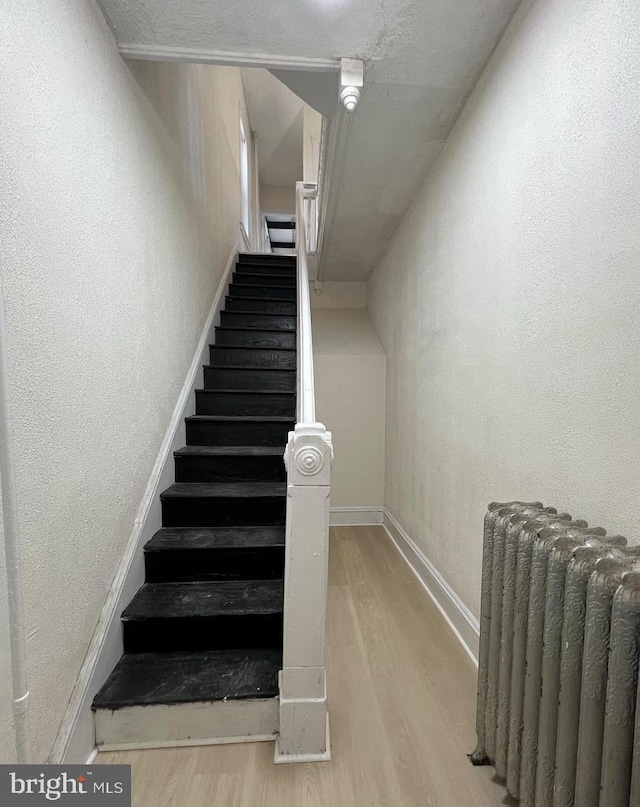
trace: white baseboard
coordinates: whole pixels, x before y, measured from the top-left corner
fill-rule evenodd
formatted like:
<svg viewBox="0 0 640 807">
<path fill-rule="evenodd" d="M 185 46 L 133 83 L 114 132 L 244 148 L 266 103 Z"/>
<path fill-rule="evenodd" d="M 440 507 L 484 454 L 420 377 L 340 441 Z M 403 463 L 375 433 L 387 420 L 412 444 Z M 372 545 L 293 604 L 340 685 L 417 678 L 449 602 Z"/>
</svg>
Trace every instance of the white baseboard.
<svg viewBox="0 0 640 807">
<path fill-rule="evenodd" d="M 372 506 L 355 506 L 353 507 L 331 507 L 330 512 L 330 526 L 355 526 L 378 525 L 383 524 L 383 508 Z"/>
<path fill-rule="evenodd" d="M 439 572 L 385 506 L 383 513 L 383 524 L 389 536 L 403 557 L 441 613 L 465 651 L 477 667 L 478 659 L 480 630 L 478 621 Z"/>
<path fill-rule="evenodd" d="M 195 389 L 203 385 L 203 365 L 208 363 L 208 345 L 212 342 L 213 330 L 220 320 L 220 314 L 228 282 L 240 245 L 237 241 L 229 257 L 178 400 L 162 442 L 147 486 L 122 557 L 104 605 L 57 736 L 49 761 L 53 763 L 81 764 L 90 757 L 95 748 L 94 722 L 91 706 L 94 697 L 123 653 L 120 613 L 144 582 L 143 546 L 161 526 L 161 511 L 159 493 L 174 482 L 173 452 L 185 444 L 185 429 L 184 418 L 195 411 Z"/>
</svg>

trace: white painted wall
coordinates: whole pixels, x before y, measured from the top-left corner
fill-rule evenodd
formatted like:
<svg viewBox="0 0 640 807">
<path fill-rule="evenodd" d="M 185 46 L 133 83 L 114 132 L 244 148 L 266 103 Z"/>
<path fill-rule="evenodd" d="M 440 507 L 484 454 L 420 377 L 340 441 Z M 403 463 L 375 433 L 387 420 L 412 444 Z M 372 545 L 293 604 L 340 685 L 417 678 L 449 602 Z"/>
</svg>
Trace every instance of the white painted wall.
<svg viewBox="0 0 640 807">
<path fill-rule="evenodd" d="M 28 624 L 28 668 L 32 700 L 31 728 L 36 762 L 48 756 L 195 349 L 239 226 L 238 113 L 245 103 L 238 69 L 183 65 L 127 64 L 119 57 L 106 24 L 91 3 L 6 0 L 0 12 L 0 117 L 3 121 L 0 151 L 0 239 L 6 295 L 18 486 Z M 6 640 L 6 601 L 2 568 L 0 584 L 0 761 L 12 759 Z"/>
<path fill-rule="evenodd" d="M 523 4 L 470 98 L 437 163 L 400 226 L 368 285 L 369 309 L 387 354 L 386 505 L 468 606 L 479 613 L 482 514 L 489 500 L 541 499 L 637 541 L 640 524 L 640 430 L 640 274 L 640 82 L 640 5 L 634 0 L 543 0 Z"/>
<path fill-rule="evenodd" d="M 322 291 L 318 295 L 314 290 L 313 282 L 310 286 L 310 296 L 312 308 L 344 308 L 348 309 L 365 308 L 367 304 L 366 299 L 366 282 L 334 281 L 324 281 L 322 285 Z"/>
<path fill-rule="evenodd" d="M 260 186 L 260 201 L 263 213 L 289 214 L 295 215 L 295 182 L 289 186 L 285 186 L 262 184 Z"/>
<path fill-rule="evenodd" d="M 331 493 L 331 507 L 364 507 L 378 510 L 383 506 L 384 492 L 385 379 L 386 373 L 386 361 L 384 352 L 365 308 L 336 308 L 312 307 L 316 404 L 316 416 L 332 433 L 335 456 L 332 468 Z"/>
<path fill-rule="evenodd" d="M 258 136 L 260 182 L 266 185 L 285 186 L 293 187 L 296 181 L 302 179 L 303 169 L 303 134 L 304 102 L 266 69 L 243 68 L 241 72 L 249 113 L 253 127 Z"/>
<path fill-rule="evenodd" d="M 303 118 L 303 181 L 309 183 L 316 183 L 318 179 L 322 126 L 322 115 L 310 106 L 305 104 Z"/>
</svg>

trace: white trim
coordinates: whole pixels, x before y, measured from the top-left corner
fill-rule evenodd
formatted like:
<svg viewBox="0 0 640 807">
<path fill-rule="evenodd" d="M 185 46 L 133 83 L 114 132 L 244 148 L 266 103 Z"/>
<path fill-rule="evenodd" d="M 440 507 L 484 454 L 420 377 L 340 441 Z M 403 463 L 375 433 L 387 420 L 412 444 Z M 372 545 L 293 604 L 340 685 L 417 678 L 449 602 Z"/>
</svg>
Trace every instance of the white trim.
<svg viewBox="0 0 640 807">
<path fill-rule="evenodd" d="M 251 135 L 252 171 L 252 197 L 253 201 L 252 208 L 252 249 L 261 250 L 261 240 L 262 236 L 261 232 L 260 213 L 260 191 L 259 168 L 259 151 L 258 136 L 257 132 L 252 130 Z"/>
<path fill-rule="evenodd" d="M 154 741 L 142 742 L 121 743 L 105 744 L 100 747 L 99 752 L 121 751 L 181 747 L 190 747 L 210 745 L 221 745 L 252 742 L 273 742 L 277 737 L 277 732 L 261 735 L 251 735 L 224 737 L 202 738 L 179 740 Z"/>
<path fill-rule="evenodd" d="M 251 191 L 251 171 L 250 140 L 251 136 L 250 123 L 242 102 L 238 102 L 239 155 L 240 161 L 239 184 L 240 210 L 241 214 L 240 231 L 248 250 L 253 246 L 250 236 L 252 227 L 251 218 L 252 214 Z"/>
<path fill-rule="evenodd" d="M 442 615 L 467 654 L 477 667 L 478 659 L 480 630 L 478 621 L 439 572 L 410 537 L 389 510 L 385 507 L 383 513 L 384 518 L 383 525 L 390 538 Z"/>
<path fill-rule="evenodd" d="M 372 506 L 354 506 L 352 507 L 331 507 L 330 512 L 330 526 L 356 526 L 379 525 L 383 524 L 383 508 Z"/>
<path fill-rule="evenodd" d="M 95 747 L 94 748 L 87 758 L 85 765 L 92 765 L 95 760 L 98 754 L 98 749 L 99 748 Z"/>
<path fill-rule="evenodd" d="M 317 72 L 339 72 L 341 63 L 339 59 L 331 59 L 287 56 L 266 54 L 219 51 L 212 49 L 204 49 L 130 43 L 118 43 L 118 49 L 123 58 L 147 60 L 216 64 L 222 65 L 294 70 Z"/>
<path fill-rule="evenodd" d="M 95 745 L 93 720 L 91 705 L 93 698 L 106 679 L 122 653 L 120 613 L 144 581 L 143 546 L 161 526 L 161 508 L 159 493 L 174 482 L 173 452 L 185 444 L 184 418 L 195 411 L 195 388 L 202 385 L 203 374 L 202 365 L 208 363 L 208 348 L 215 325 L 219 323 L 220 314 L 228 282 L 240 245 L 236 241 L 230 254 L 179 397 L 163 439 L 148 483 L 120 562 L 109 591 L 63 719 L 50 758 L 51 763 L 80 763 L 87 758 Z"/>
</svg>

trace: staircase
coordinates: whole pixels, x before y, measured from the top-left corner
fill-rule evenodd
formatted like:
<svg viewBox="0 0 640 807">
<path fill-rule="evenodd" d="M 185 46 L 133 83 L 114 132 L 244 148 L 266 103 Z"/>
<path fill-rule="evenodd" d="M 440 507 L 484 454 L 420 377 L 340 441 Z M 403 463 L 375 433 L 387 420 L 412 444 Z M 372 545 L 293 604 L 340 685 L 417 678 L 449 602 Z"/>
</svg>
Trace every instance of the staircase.
<svg viewBox="0 0 640 807">
<path fill-rule="evenodd" d="M 124 653 L 93 702 L 97 745 L 103 749 L 274 737 L 279 727 L 278 674 L 282 664 L 283 578 L 285 533 L 286 479 L 283 458 L 288 432 L 294 428 L 296 404 L 296 257 L 246 254 L 239 256 L 204 375 L 204 389 L 196 390 L 196 413 L 186 419 L 186 445 L 175 453 L 175 483 L 161 494 L 163 526 L 144 547 L 145 583 L 122 613 Z"/>
</svg>

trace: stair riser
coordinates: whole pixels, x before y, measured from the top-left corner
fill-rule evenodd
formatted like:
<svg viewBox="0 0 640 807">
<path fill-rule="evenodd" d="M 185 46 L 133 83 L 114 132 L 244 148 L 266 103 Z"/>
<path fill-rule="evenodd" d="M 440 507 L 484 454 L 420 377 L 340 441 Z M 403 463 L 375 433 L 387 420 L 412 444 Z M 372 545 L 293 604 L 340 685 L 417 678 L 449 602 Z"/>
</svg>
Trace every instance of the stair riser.
<svg viewBox="0 0 640 807">
<path fill-rule="evenodd" d="M 296 301 L 296 288 L 282 288 L 269 285 L 262 286 L 254 285 L 248 285 L 231 283 L 229 287 L 229 295 L 235 297 L 255 297 L 279 300 L 287 300 Z"/>
<path fill-rule="evenodd" d="M 295 275 L 285 276 L 271 274 L 269 275 L 244 271 L 245 272 L 234 272 L 232 279 L 232 283 L 240 285 L 262 285 L 275 288 L 286 288 L 295 290 L 296 286 L 296 280 Z"/>
<path fill-rule="evenodd" d="M 284 569 L 284 547 L 270 547 L 257 549 L 219 549 L 175 551 L 160 551 L 145 553 L 146 582 L 173 582 L 282 579 Z"/>
<path fill-rule="evenodd" d="M 278 456 L 268 456 L 240 457 L 227 455 L 220 457 L 209 457 L 175 456 L 175 482 L 237 482 L 286 481 L 286 473 L 283 458 Z"/>
<path fill-rule="evenodd" d="M 231 312 L 235 311 L 285 315 L 290 316 L 295 316 L 296 312 L 296 305 L 295 301 L 284 301 L 257 299 L 242 298 L 226 299 L 226 310 Z"/>
<path fill-rule="evenodd" d="M 204 384 L 206 389 L 260 390 L 269 391 L 295 392 L 296 381 L 295 376 L 295 371 L 281 370 L 273 370 L 222 368 L 213 368 L 207 367 L 204 371 Z"/>
<path fill-rule="evenodd" d="M 164 527 L 194 527 L 199 528 L 233 526 L 280 526 L 285 524 L 286 498 L 267 497 L 243 498 L 181 498 L 162 499 L 162 522 Z"/>
<path fill-rule="evenodd" d="M 196 414 L 205 415 L 236 415 L 289 416 L 294 419 L 296 410 L 295 396 L 288 394 L 217 393 L 213 391 L 199 390 L 196 393 Z"/>
<path fill-rule="evenodd" d="M 260 446 L 282 446 L 283 450 L 288 438 L 288 432 L 294 428 L 296 422 L 282 423 L 254 422 L 227 422 L 223 423 L 213 422 L 192 421 L 186 420 L 186 439 L 187 445 L 207 446 L 241 445 Z"/>
<path fill-rule="evenodd" d="M 261 265 L 271 265 L 275 264 L 290 267 L 296 267 L 296 256 L 267 254 L 239 254 L 238 259 L 238 263 L 257 263 Z"/>
<path fill-rule="evenodd" d="M 210 363 L 217 366 L 226 365 L 237 367 L 263 367 L 296 370 L 296 352 L 288 350 L 281 351 L 270 348 L 263 349 L 259 348 L 245 348 L 218 346 L 210 346 Z"/>
<path fill-rule="evenodd" d="M 232 346 L 236 347 L 240 346 L 266 348 L 287 348 L 296 349 L 296 336 L 295 332 L 283 332 L 265 331 L 246 329 L 248 330 L 231 330 L 217 329 L 215 339 L 216 346 Z"/>
<path fill-rule="evenodd" d="M 279 727 L 279 698 L 270 697 L 244 700 L 230 700 L 204 703 L 200 702 L 165 705 L 137 706 L 115 709 L 99 709 L 95 712 L 96 744 L 103 750 L 112 750 L 136 748 L 165 748 L 169 745 L 204 745 L 216 740 L 223 742 L 244 742 L 249 737 L 254 740 L 265 739 L 275 736 Z"/>
<path fill-rule="evenodd" d="M 273 264 L 269 265 L 244 263 L 238 263 L 235 268 L 234 275 L 252 274 L 259 275 L 263 275 L 267 277 L 282 277 L 295 282 L 297 276 L 295 267 L 281 266 Z"/>
<path fill-rule="evenodd" d="M 296 318 L 293 316 L 265 316 L 258 313 L 252 313 L 246 314 L 227 311 L 221 311 L 221 326 L 226 327 L 255 328 L 274 329 L 295 333 L 296 329 Z"/>
<path fill-rule="evenodd" d="M 168 618 L 129 620 L 123 621 L 123 639 L 125 652 L 178 652 L 217 649 L 280 647 L 282 640 L 282 614 L 251 614 L 208 617 Z"/>
</svg>

